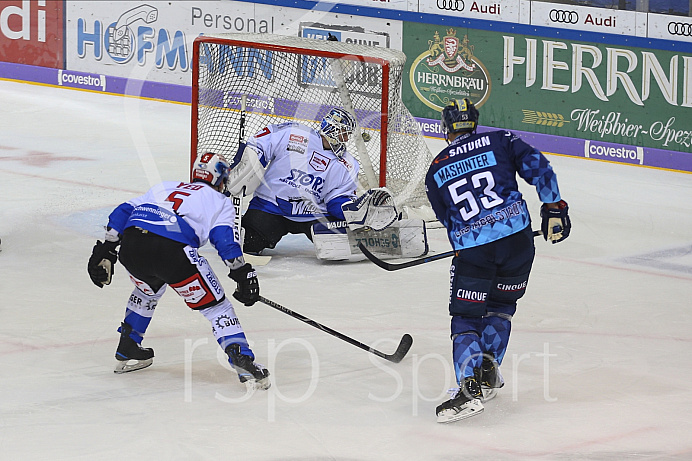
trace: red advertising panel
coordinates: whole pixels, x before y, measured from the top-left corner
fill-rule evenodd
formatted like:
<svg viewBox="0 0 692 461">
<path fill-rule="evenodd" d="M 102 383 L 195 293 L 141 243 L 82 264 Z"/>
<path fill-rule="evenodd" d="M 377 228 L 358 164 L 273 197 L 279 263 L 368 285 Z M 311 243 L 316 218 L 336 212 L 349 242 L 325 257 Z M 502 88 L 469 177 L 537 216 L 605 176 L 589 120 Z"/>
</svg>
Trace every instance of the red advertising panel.
<svg viewBox="0 0 692 461">
<path fill-rule="evenodd" d="M 63 8 L 64 2 L 60 0 L 0 0 L 0 61 L 56 68 L 63 68 Z"/>
</svg>

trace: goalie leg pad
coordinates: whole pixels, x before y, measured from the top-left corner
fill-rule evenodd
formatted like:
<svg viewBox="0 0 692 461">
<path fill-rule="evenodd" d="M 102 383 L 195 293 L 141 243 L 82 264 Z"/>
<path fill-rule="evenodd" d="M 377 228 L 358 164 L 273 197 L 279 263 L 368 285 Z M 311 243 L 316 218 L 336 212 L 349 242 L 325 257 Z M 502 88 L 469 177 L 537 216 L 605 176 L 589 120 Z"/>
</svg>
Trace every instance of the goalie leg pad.
<svg viewBox="0 0 692 461">
<path fill-rule="evenodd" d="M 338 221 L 314 224 L 312 228 L 312 239 L 315 246 L 317 259 L 326 260 L 347 260 L 352 258 L 363 259 L 363 255 L 358 248 L 358 243 L 363 243 L 372 253 L 382 257 L 396 258 L 417 257 L 427 254 L 428 250 L 427 235 L 424 221 L 419 219 L 398 220 L 391 226 L 381 231 L 367 230 L 363 229 L 353 232 L 345 221 Z"/>
<path fill-rule="evenodd" d="M 381 257 L 400 258 L 417 257 L 425 255 L 429 251 L 425 222 L 420 219 L 403 219 L 395 222 L 384 230 L 380 231 L 362 229 L 354 232 L 348 232 L 353 254 L 361 254 L 357 244 L 361 243 L 374 254 Z"/>
<path fill-rule="evenodd" d="M 347 233 L 347 225 L 346 221 L 334 221 L 332 222 L 321 222 L 315 223 L 312 227 L 312 240 L 315 247 L 316 257 L 321 260 L 348 260 L 353 254 Z M 355 250 L 359 253 L 361 251 Z"/>
</svg>

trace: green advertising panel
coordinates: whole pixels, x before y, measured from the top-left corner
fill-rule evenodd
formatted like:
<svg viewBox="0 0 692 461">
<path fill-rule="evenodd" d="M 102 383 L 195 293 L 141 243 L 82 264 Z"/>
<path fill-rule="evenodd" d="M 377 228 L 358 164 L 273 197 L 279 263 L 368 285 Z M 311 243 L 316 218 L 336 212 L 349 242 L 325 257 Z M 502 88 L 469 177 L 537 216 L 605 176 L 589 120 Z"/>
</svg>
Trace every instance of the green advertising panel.
<svg viewBox="0 0 692 461">
<path fill-rule="evenodd" d="M 406 71 L 408 81 L 403 84 L 404 102 L 415 117 L 426 119 L 439 119 L 439 112 L 450 99 L 468 97 L 481 109 L 481 125 L 517 130 L 686 152 L 692 152 L 692 55 L 675 52 L 517 34 L 406 22 L 403 28 L 403 50 L 408 57 Z"/>
</svg>

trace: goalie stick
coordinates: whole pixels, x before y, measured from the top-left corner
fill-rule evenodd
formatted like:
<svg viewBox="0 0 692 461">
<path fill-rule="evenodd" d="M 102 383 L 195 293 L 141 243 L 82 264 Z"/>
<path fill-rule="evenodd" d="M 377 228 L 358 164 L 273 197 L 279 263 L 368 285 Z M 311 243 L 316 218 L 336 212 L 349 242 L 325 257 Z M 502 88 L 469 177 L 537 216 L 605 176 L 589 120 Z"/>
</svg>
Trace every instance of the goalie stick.
<svg viewBox="0 0 692 461">
<path fill-rule="evenodd" d="M 247 101 L 247 94 L 242 94 L 240 99 L 241 107 L 239 127 L 238 151 L 231 165 L 235 166 L 239 163 L 243 153 L 245 132 Z M 244 187 L 238 195 L 230 195 L 235 210 L 234 231 L 234 237 L 242 248 L 241 218 L 243 203 L 243 196 L 245 192 Z M 267 264 L 270 260 L 272 256 L 250 255 L 244 254 L 244 259 L 253 266 L 262 266 Z"/>
<path fill-rule="evenodd" d="M 349 343 L 353 345 L 394 363 L 399 363 L 405 357 L 412 345 L 414 339 L 408 334 L 404 334 L 396 350 L 393 354 L 386 354 L 330 328 L 289 309 L 275 302 L 260 296 L 259 301 L 269 306 L 293 317 Z"/>
<path fill-rule="evenodd" d="M 244 144 L 244 138 L 246 118 L 246 109 L 247 95 L 242 93 L 240 103 L 241 107 L 239 127 L 238 147 L 238 151 L 235 158 L 233 160 L 233 166 L 238 164 L 242 156 Z M 232 202 L 235 209 L 234 232 L 234 236 L 236 240 L 242 248 L 241 236 L 241 219 L 243 195 L 245 190 L 241 189 L 240 193 L 236 195 L 231 195 Z"/>
<path fill-rule="evenodd" d="M 393 271 L 407 268 L 446 258 L 455 255 L 455 250 L 436 254 L 413 260 L 402 263 L 389 263 L 382 260 L 373 254 L 364 246 L 362 242 L 358 242 L 358 247 L 368 259 L 376 265 L 388 271 Z M 541 230 L 537 230 L 532 232 L 534 237 L 542 235 Z"/>
</svg>

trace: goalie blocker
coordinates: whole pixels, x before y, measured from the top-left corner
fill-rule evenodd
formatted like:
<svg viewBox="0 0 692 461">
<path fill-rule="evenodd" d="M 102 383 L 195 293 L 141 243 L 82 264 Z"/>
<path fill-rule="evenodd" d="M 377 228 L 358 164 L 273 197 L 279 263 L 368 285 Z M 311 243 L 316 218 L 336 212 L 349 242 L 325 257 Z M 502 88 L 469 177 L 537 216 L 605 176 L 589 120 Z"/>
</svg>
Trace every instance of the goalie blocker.
<svg viewBox="0 0 692 461">
<path fill-rule="evenodd" d="M 383 230 L 376 231 L 371 228 L 363 228 L 351 231 L 347 222 L 343 221 L 322 222 L 314 224 L 311 231 L 317 258 L 323 260 L 348 260 L 354 257 L 365 258 L 358 246 L 360 242 L 373 253 L 383 258 L 401 258 L 418 257 L 427 254 L 428 248 L 426 229 L 424 220 L 419 219 L 406 219 L 396 221 Z"/>
</svg>

